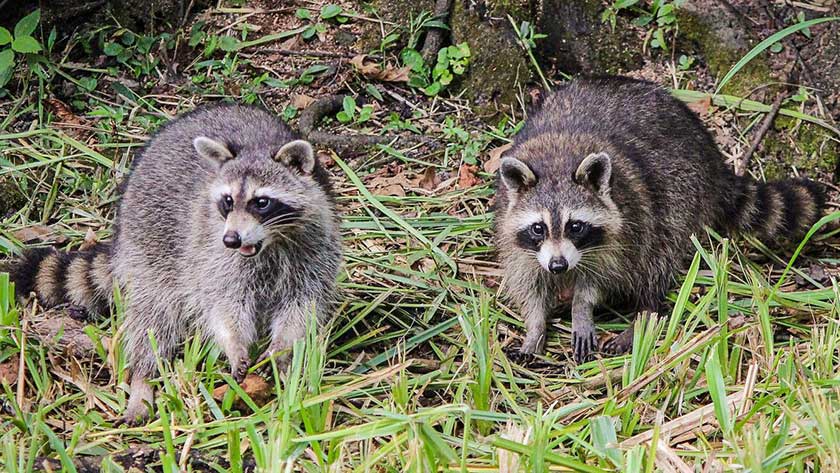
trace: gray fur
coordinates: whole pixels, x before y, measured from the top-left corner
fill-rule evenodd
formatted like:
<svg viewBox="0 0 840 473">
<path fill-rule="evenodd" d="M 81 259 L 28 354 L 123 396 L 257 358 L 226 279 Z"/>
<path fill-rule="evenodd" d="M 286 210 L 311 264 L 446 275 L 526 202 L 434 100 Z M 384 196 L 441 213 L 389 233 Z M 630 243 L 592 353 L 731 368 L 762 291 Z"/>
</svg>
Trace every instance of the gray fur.
<svg viewBox="0 0 840 473">
<path fill-rule="evenodd" d="M 308 163 L 304 174 L 273 159 L 294 137 L 282 122 L 260 109 L 235 106 L 199 109 L 168 124 L 149 144 L 137 161 L 121 201 L 112 263 L 115 276 L 125 290 L 127 299 L 125 340 L 133 377 L 146 378 L 156 373 L 155 356 L 149 343 L 148 331 L 153 330 L 162 358 L 171 358 L 182 339 L 194 331 L 186 326 L 192 324 L 216 341 L 228 356 L 233 374 L 241 380 L 249 364 L 248 349 L 263 333 L 271 333 L 269 352 L 282 351 L 305 334 L 306 321 L 314 316 L 322 322 L 330 315 L 335 293 L 335 282 L 341 259 L 338 225 L 330 190 L 316 162 Z M 266 229 L 269 241 L 256 257 L 246 258 L 222 245 L 226 222 L 217 209 L 217 201 L 211 196 L 214 186 L 227 185 L 239 186 L 245 181 L 247 187 L 269 187 L 279 190 L 304 213 L 290 223 Z M 225 144 L 235 156 L 217 168 L 198 158 L 191 141 L 201 135 Z M 235 206 L 227 221 L 237 215 Z M 130 409 L 127 416 L 138 415 Z"/>
<path fill-rule="evenodd" d="M 813 182 L 802 180 L 762 184 L 733 174 L 700 120 L 685 106 L 654 84 L 622 78 L 576 80 L 547 98 L 539 111 L 531 116 L 503 160 L 523 162 L 536 178 L 530 186 L 511 186 L 503 168 L 497 184 L 496 219 L 496 242 L 504 272 L 503 291 L 521 308 L 527 332 L 522 351 L 529 354 L 542 351 L 545 341 L 545 318 L 558 303 L 558 295 L 573 290 L 572 323 L 574 353 L 578 362 L 587 359 L 596 347 L 592 311 L 605 301 L 630 301 L 637 309 L 656 310 L 674 281 L 674 275 L 691 251 L 690 235 L 703 233 L 705 226 L 728 232 L 748 231 L 772 243 L 799 237 L 819 216 L 823 198 Z M 603 230 L 595 246 L 569 249 L 568 220 L 573 213 Z M 552 274 L 538 259 L 551 249 L 563 250 L 580 260 L 564 274 Z M 537 246 L 521 240 L 523 226 L 535 218 L 550 221 L 548 238 Z M 605 346 L 606 351 L 626 351 L 629 338 L 626 334 L 618 340 L 622 346 Z M 523 175 L 519 166 L 507 167 Z"/>
<path fill-rule="evenodd" d="M 165 125 L 136 158 L 119 205 L 115 235 L 110 253 L 98 252 L 62 254 L 42 252 L 20 261 L 18 278 L 53 304 L 68 302 L 86 304 L 111 288 L 105 281 L 109 272 L 120 286 L 126 301 L 124 339 L 131 375 L 130 397 L 124 419 L 132 422 L 146 417 L 153 393 L 146 380 L 157 373 L 156 357 L 148 335 L 154 335 L 160 358 L 171 359 L 184 338 L 198 332 L 213 339 L 227 355 L 234 378 L 242 380 L 250 363 L 248 347 L 265 335 L 272 337 L 264 357 L 290 348 L 293 342 L 304 335 L 308 319 L 324 322 L 331 315 L 335 301 L 335 284 L 341 261 L 339 226 L 329 181 L 308 143 L 296 139 L 281 121 L 262 109 L 232 105 L 202 107 Z M 259 219 L 252 209 L 258 192 L 271 194 L 297 211 Z M 222 239 L 226 231 L 238 232 L 243 243 L 239 250 L 226 248 Z M 221 213 L 219 202 L 227 191 L 235 201 L 227 214 Z M 258 253 L 251 257 L 244 256 L 245 246 Z"/>
</svg>

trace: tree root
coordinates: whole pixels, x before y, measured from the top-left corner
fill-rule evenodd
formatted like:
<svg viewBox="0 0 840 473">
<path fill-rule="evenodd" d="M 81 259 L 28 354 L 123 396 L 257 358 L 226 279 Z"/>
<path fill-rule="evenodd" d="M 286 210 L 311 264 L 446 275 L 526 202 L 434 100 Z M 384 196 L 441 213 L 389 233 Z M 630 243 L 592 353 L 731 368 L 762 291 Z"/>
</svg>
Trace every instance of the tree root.
<svg viewBox="0 0 840 473">
<path fill-rule="evenodd" d="M 335 134 L 318 130 L 317 125 L 323 117 L 334 114 L 341 110 L 345 95 L 330 95 L 318 99 L 308 106 L 301 114 L 299 121 L 299 130 L 303 138 L 314 144 L 329 147 L 339 152 L 346 151 L 359 151 L 380 144 L 386 144 L 396 142 L 400 142 L 408 144 L 433 144 L 433 140 L 420 136 L 382 135 L 345 135 Z"/>
<path fill-rule="evenodd" d="M 440 28 L 433 28 L 427 33 L 421 53 L 425 62 L 433 64 L 438 53 L 443 43 L 445 30 Z M 435 4 L 434 17 L 443 23 L 448 23 L 452 2 L 452 0 L 437 0 Z"/>
</svg>

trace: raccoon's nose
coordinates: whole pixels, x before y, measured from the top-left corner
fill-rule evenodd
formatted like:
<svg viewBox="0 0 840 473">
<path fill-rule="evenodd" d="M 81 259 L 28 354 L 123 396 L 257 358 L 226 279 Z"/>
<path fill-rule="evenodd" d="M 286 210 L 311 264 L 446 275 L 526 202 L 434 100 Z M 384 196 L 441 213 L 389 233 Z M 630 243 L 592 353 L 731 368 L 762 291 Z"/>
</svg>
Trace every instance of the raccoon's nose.
<svg viewBox="0 0 840 473">
<path fill-rule="evenodd" d="M 556 257 L 551 259 L 549 263 L 549 271 L 554 274 L 558 274 L 564 272 L 568 267 L 568 263 L 566 259 L 562 257 Z"/>
<path fill-rule="evenodd" d="M 242 242 L 240 237 L 238 233 L 234 231 L 230 231 L 225 233 L 223 237 L 223 243 L 227 248 L 236 249 L 240 247 Z"/>
</svg>

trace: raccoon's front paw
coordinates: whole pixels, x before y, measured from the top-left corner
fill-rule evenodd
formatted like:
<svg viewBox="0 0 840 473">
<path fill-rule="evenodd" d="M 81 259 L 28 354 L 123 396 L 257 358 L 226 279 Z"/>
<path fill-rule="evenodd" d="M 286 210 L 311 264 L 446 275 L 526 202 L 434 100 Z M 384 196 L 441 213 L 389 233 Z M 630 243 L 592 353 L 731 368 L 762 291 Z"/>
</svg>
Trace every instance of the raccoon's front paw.
<svg viewBox="0 0 840 473">
<path fill-rule="evenodd" d="M 527 355 L 532 355 L 539 354 L 543 353 L 545 341 L 545 334 L 536 334 L 528 333 L 526 336 L 520 349 L 520 354 Z"/>
<path fill-rule="evenodd" d="M 144 424 L 150 419 L 150 407 L 154 402 L 154 390 L 144 377 L 133 373 L 129 389 L 129 396 L 126 408 L 121 419 L 116 422 L 116 426 L 123 425 L 136 426 Z"/>
<path fill-rule="evenodd" d="M 620 334 L 605 342 L 602 348 L 602 351 L 607 354 L 614 356 L 624 354 L 630 351 L 633 343 L 633 327 L 632 325 Z"/>
<path fill-rule="evenodd" d="M 277 366 L 279 372 L 285 371 L 291 360 L 291 354 L 283 349 L 273 349 L 270 345 L 267 350 L 259 357 L 255 365 L 261 365 L 267 363 L 262 367 L 262 371 L 271 372 L 271 365 L 268 361 L 273 358 Z"/>
<path fill-rule="evenodd" d="M 122 416 L 122 417 L 115 422 L 115 426 L 118 427 L 124 425 L 131 427 L 137 427 L 145 424 L 149 421 L 150 413 L 148 406 L 144 404 L 137 406 L 131 406 L 127 407 Z"/>
<path fill-rule="evenodd" d="M 595 331 L 594 327 L 590 326 L 581 327 L 573 328 L 572 333 L 572 340 L 573 354 L 575 362 L 579 364 L 591 360 L 594 352 L 597 346 Z"/>
<path fill-rule="evenodd" d="M 231 365 L 231 376 L 236 382 L 241 384 L 244 380 L 247 374 L 249 366 L 247 360 L 243 360 Z"/>
</svg>

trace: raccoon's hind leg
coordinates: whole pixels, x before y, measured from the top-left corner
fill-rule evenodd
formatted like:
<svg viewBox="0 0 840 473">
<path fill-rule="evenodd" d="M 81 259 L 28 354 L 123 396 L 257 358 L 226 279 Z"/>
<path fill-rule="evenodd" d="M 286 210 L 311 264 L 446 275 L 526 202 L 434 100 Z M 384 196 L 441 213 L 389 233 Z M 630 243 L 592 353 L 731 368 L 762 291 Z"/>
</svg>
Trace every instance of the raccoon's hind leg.
<svg viewBox="0 0 840 473">
<path fill-rule="evenodd" d="M 618 335 L 606 341 L 600 350 L 607 355 L 615 356 L 624 354 L 629 352 L 632 348 L 634 337 L 634 332 L 635 318 L 660 312 L 662 304 L 658 303 L 647 303 L 643 309 L 635 312 L 634 321 L 623 331 Z"/>
<path fill-rule="evenodd" d="M 137 425 L 148 420 L 150 416 L 150 409 L 153 402 L 153 390 L 147 381 L 158 373 L 157 364 L 157 357 L 166 360 L 171 360 L 175 353 L 184 331 L 182 324 L 178 324 L 176 316 L 177 310 L 167 307 L 161 307 L 159 302 L 153 302 L 154 297 L 146 297 L 142 294 L 129 290 L 127 296 L 125 342 L 125 348 L 129 364 L 130 380 L 129 398 L 126 409 L 120 422 L 132 425 Z M 157 354 L 153 348 L 149 337 L 154 336 L 157 347 Z"/>
<path fill-rule="evenodd" d="M 575 288 L 572 306 L 572 346 L 574 359 L 576 363 L 582 363 L 588 361 L 597 347 L 597 344 L 593 314 L 596 305 L 599 299 L 597 289 L 584 285 L 578 284 Z"/>
</svg>

